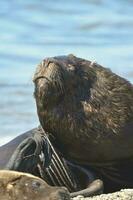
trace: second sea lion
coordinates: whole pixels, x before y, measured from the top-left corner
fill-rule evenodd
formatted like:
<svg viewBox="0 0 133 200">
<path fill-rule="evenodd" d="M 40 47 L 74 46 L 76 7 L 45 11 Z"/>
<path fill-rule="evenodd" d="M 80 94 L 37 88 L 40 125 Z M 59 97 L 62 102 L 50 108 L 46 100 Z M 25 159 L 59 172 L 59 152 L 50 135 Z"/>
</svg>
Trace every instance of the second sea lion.
<svg viewBox="0 0 133 200">
<path fill-rule="evenodd" d="M 70 200 L 70 195 L 67 189 L 63 187 L 55 187 L 49 186 L 46 182 L 39 178 L 30 174 L 26 173 L 19 172 L 13 171 L 4 170 L 0 170 L 0 199 L 3 200 L 22 200 L 26 199 L 43 200 Z"/>
</svg>

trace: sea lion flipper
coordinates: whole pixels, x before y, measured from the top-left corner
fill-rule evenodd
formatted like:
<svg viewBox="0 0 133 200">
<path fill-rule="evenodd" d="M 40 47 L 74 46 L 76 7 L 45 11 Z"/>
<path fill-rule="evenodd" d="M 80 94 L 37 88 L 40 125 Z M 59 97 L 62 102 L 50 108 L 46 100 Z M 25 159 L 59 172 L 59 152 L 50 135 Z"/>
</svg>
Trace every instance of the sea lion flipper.
<svg viewBox="0 0 133 200">
<path fill-rule="evenodd" d="M 50 158 L 50 149 L 49 150 L 48 145 L 45 141 L 43 137 L 42 137 L 38 133 L 31 137 L 29 137 L 27 138 L 20 143 L 14 152 L 11 158 L 7 164 L 6 167 L 6 169 L 19 171 L 28 172 L 32 172 L 33 169 L 37 167 L 38 163 L 42 163 L 44 165 L 49 162 Z M 46 159 L 44 156 L 44 155 L 47 157 Z M 49 156 L 47 156 L 48 154 Z"/>
<path fill-rule="evenodd" d="M 27 138 L 19 144 L 19 145 L 14 152 L 11 158 L 7 164 L 6 167 L 6 169 L 14 170 L 19 171 L 27 171 L 29 167 L 29 162 L 26 162 L 29 160 L 31 165 L 33 165 L 33 161 L 32 162 L 31 164 L 31 160 L 33 160 L 33 155 L 34 150 L 35 152 L 35 144 L 34 140 L 30 137 L 28 138 Z"/>
<path fill-rule="evenodd" d="M 84 197 L 88 197 L 101 194 L 103 193 L 103 187 L 104 189 L 103 185 L 103 181 L 99 179 L 94 180 L 91 184 L 89 184 L 87 188 L 76 192 L 70 193 L 70 196 L 73 197 L 80 195 L 83 195 Z"/>
</svg>

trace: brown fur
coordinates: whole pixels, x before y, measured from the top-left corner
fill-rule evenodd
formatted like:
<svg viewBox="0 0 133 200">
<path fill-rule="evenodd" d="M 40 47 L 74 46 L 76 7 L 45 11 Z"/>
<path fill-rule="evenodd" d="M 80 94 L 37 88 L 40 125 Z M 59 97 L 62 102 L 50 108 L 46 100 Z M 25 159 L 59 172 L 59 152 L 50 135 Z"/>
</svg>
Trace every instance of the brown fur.
<svg viewBox="0 0 133 200">
<path fill-rule="evenodd" d="M 100 165 L 105 166 L 109 165 L 111 163 L 128 158 L 133 156 L 133 88 L 132 84 L 123 78 L 113 73 L 109 70 L 95 63 L 69 55 L 70 56 L 57 57 L 45 59 L 38 67 L 34 77 L 35 87 L 35 95 L 38 113 L 41 125 L 48 132 L 52 133 L 55 137 L 60 149 L 62 143 L 63 149 L 64 156 L 78 163 L 87 164 L 94 166 Z"/>
<path fill-rule="evenodd" d="M 16 172 L 17 171 L 0 170 L 0 199 L 3 200 L 22 200 L 26 199 L 43 200 L 65 200 L 63 199 L 69 200 L 70 198 L 69 194 L 66 188 L 60 187 L 52 187 L 50 186 L 45 182 L 41 179 L 37 177 L 26 173 Z"/>
</svg>

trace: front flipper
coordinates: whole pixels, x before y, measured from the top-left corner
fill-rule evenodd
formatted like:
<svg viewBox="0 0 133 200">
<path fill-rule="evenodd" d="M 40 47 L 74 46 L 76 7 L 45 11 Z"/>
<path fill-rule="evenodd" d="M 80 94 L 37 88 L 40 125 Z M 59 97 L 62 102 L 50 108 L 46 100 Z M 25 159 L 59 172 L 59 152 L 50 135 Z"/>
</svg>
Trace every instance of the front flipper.
<svg viewBox="0 0 133 200">
<path fill-rule="evenodd" d="M 88 187 L 82 190 L 76 192 L 70 193 L 71 198 L 79 195 L 83 195 L 84 197 L 88 197 L 102 194 L 103 192 L 103 182 L 99 179 L 94 180 L 90 185 L 89 183 Z"/>
<path fill-rule="evenodd" d="M 78 165 L 69 161 L 66 161 L 69 167 L 72 171 L 78 182 L 79 188 L 77 191 L 69 193 L 71 197 L 75 197 L 79 195 L 83 195 L 84 197 L 88 197 L 101 194 L 103 193 L 104 186 L 103 185 L 103 181 L 99 179 L 97 179 L 97 177 L 94 171 L 91 169 L 87 167 L 80 165 Z"/>
<path fill-rule="evenodd" d="M 37 133 L 34 136 L 26 138 L 25 140 L 21 142 L 14 152 L 12 156 L 6 166 L 6 169 L 19 171 L 28 172 L 32 173 L 39 163 L 45 167 L 47 167 L 48 166 L 51 159 L 51 150 L 47 141 L 41 134 Z"/>
</svg>

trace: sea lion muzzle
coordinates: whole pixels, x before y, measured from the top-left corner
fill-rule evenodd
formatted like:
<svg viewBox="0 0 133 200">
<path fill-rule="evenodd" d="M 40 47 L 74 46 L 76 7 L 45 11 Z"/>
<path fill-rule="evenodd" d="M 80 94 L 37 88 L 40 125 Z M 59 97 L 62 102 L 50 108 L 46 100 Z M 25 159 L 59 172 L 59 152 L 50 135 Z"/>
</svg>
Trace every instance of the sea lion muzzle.
<svg viewBox="0 0 133 200">
<path fill-rule="evenodd" d="M 63 74 L 62 70 L 59 63 L 57 61 L 56 63 L 54 59 L 49 59 L 44 62 L 44 61 L 38 65 L 38 71 L 34 77 L 33 80 L 36 84 L 38 81 L 39 85 L 39 89 L 38 87 L 39 92 L 39 96 L 42 96 L 44 100 L 42 106 L 52 105 L 59 102 L 61 97 L 62 97 L 64 93 L 64 89 Z M 34 95 L 36 99 L 36 92 L 34 92 Z M 43 94 L 42 92 L 43 90 Z"/>
</svg>

